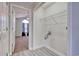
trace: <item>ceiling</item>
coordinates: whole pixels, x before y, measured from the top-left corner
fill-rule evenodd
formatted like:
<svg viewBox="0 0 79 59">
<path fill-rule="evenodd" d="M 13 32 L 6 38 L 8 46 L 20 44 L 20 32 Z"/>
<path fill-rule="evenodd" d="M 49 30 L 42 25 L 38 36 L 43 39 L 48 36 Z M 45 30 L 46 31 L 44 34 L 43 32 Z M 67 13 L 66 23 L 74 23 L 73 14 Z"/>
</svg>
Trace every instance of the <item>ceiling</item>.
<svg viewBox="0 0 79 59">
<path fill-rule="evenodd" d="M 29 17 L 32 9 L 40 2 L 10 2 L 15 6 L 15 10 L 16 18 L 23 17 L 27 17 L 25 16 Z"/>
<path fill-rule="evenodd" d="M 30 11 L 28 10 L 23 9 L 19 8 L 16 8 L 15 6 L 15 12 L 16 18 L 22 17 L 26 17 L 27 15 L 27 18 L 30 14 Z"/>
<path fill-rule="evenodd" d="M 12 4 L 18 5 L 22 7 L 31 9 L 35 7 L 39 2 L 12 2 Z"/>
</svg>

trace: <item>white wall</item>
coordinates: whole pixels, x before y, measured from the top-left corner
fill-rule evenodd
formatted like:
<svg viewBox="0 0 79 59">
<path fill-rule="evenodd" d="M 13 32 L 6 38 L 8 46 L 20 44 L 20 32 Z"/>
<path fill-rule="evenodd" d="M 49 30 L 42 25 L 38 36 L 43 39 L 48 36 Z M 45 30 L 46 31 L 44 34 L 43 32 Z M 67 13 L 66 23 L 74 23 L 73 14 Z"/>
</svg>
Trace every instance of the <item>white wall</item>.
<svg viewBox="0 0 79 59">
<path fill-rule="evenodd" d="M 52 32 L 52 34 L 47 41 L 48 44 L 47 45 L 45 43 L 46 47 L 48 45 L 48 47 L 51 47 L 60 52 L 62 52 L 62 54 L 66 54 L 67 50 L 67 33 L 66 29 L 67 23 L 67 3 L 54 3 L 56 4 L 52 5 L 46 9 L 45 13 L 47 14 L 45 14 L 47 18 L 46 17 L 47 21 L 47 32 L 50 31 Z M 52 15 L 54 16 L 51 16 Z M 48 41 L 49 41 L 49 42 L 48 43 Z M 51 43 L 51 44 L 50 45 L 50 43 Z"/>
<path fill-rule="evenodd" d="M 33 20 L 34 22 L 33 23 L 34 27 L 33 31 L 34 29 L 33 33 L 34 37 L 33 35 L 33 44 L 34 42 L 33 47 L 34 49 L 44 46 L 48 47 L 49 48 L 54 49 L 62 54 L 65 54 L 66 56 L 67 48 L 67 32 L 66 28 L 67 24 L 67 3 L 62 2 L 64 3 L 59 2 L 61 3 L 53 3 L 48 7 L 46 9 L 44 5 L 39 8 L 38 9 L 34 11 L 34 19 Z M 47 40 L 44 39 L 45 37 L 48 32 L 49 31 L 52 33 L 48 38 Z"/>
<path fill-rule="evenodd" d="M 22 19 L 16 19 L 16 34 L 15 32 L 16 36 L 21 36 L 22 34 Z"/>
<path fill-rule="evenodd" d="M 41 6 L 39 9 L 33 12 L 33 47 L 34 49 L 42 46 L 43 44 L 43 38 L 41 34 L 42 34 L 41 29 L 42 31 L 41 26 L 40 17 L 41 19 L 44 15 L 44 13 L 43 15 L 44 11 Z"/>
<path fill-rule="evenodd" d="M 30 10 L 30 14 L 29 25 L 29 49 L 32 50 L 33 48 L 33 12 L 34 11 Z"/>
</svg>

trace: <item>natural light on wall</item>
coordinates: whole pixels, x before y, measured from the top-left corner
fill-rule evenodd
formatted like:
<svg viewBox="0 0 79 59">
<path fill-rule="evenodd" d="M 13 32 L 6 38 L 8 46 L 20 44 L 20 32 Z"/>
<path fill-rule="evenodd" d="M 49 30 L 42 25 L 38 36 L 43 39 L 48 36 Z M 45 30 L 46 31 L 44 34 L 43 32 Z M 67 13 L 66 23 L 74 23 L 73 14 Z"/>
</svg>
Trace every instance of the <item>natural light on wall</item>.
<svg viewBox="0 0 79 59">
<path fill-rule="evenodd" d="M 28 22 L 25 18 L 22 22 L 23 23 L 29 23 L 29 20 Z"/>
</svg>

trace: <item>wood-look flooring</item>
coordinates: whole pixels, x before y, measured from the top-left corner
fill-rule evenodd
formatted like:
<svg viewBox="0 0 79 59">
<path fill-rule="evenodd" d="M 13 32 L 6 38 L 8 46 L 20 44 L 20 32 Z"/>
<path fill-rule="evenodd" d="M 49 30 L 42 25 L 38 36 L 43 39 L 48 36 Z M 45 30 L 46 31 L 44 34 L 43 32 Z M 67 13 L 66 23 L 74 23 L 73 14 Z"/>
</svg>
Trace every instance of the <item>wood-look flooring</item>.
<svg viewBox="0 0 79 59">
<path fill-rule="evenodd" d="M 15 44 L 15 48 L 13 54 L 21 51 L 28 50 L 28 37 L 24 36 L 18 36 L 17 38 L 16 36 Z"/>
<path fill-rule="evenodd" d="M 28 37 L 24 37 L 20 36 L 21 37 L 16 37 L 15 48 L 13 54 L 13 56 L 59 56 L 52 51 L 45 47 L 43 47 L 33 50 L 28 50 Z"/>
<path fill-rule="evenodd" d="M 19 52 L 14 54 L 13 56 L 59 56 L 57 54 L 45 47 L 43 47 L 33 50 L 27 50 Z"/>
</svg>

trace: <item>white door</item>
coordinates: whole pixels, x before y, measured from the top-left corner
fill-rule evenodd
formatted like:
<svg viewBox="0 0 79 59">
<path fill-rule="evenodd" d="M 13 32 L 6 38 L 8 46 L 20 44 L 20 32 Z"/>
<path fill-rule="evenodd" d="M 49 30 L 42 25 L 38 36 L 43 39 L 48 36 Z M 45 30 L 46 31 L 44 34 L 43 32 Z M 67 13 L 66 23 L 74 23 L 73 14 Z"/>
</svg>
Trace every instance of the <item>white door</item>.
<svg viewBox="0 0 79 59">
<path fill-rule="evenodd" d="M 2 44 L 2 40 L 1 35 L 2 37 L 1 33 L 2 35 L 1 29 L 2 31 L 1 27 L 2 29 L 2 18 L 0 13 L 0 57 L 2 54 L 2 47 L 3 49 Z M 1 4 L 0 6 L 1 8 Z"/>
<path fill-rule="evenodd" d="M 10 5 L 10 53 L 11 55 L 14 50 L 15 46 L 15 14 L 14 9 L 12 5 Z"/>
<path fill-rule="evenodd" d="M 8 7 L 5 2 L 0 2 L 0 55 L 8 55 L 9 50 L 8 47 L 9 49 L 8 43 L 9 45 L 9 37 L 8 24 Z"/>
<path fill-rule="evenodd" d="M 3 46 L 2 48 L 2 3 L 0 1 L 0 56 L 3 55 L 2 50 Z"/>
<path fill-rule="evenodd" d="M 2 38 L 3 50 L 3 55 L 8 55 L 9 51 L 9 32 L 8 28 L 9 30 L 8 21 L 8 7 L 7 3 L 3 2 L 2 7 L 3 11 L 2 9 L 3 13 L 2 11 L 3 15 L 2 22 Z"/>
</svg>

